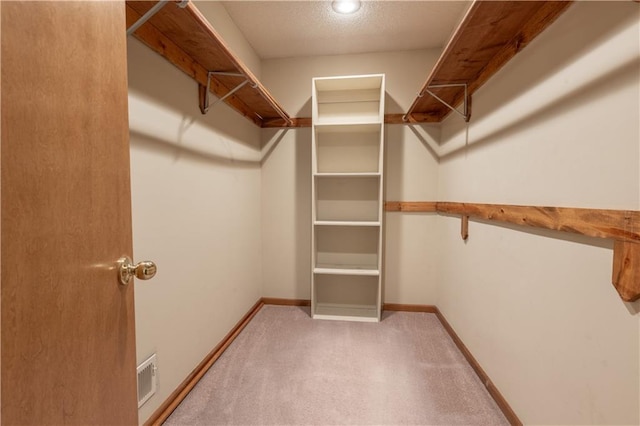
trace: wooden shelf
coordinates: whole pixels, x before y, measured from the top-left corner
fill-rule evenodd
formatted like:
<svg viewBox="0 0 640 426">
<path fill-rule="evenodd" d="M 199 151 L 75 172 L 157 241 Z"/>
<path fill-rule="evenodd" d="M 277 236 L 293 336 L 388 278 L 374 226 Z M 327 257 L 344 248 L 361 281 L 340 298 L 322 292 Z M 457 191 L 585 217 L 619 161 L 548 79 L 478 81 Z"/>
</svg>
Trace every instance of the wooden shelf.
<svg viewBox="0 0 640 426">
<path fill-rule="evenodd" d="M 614 240 L 612 283 L 624 301 L 632 302 L 640 299 L 640 211 L 591 209 L 581 208 L 504 205 L 448 202 L 411 202 L 391 201 L 385 203 L 385 212 L 434 212 L 445 215 L 460 215 L 462 219 L 461 234 L 463 239 L 468 238 L 468 218 L 472 217 L 484 220 L 494 221 L 584 235 L 586 236 Z"/>
<path fill-rule="evenodd" d="M 236 73 L 242 76 L 212 76 L 210 91 L 219 98 L 223 96 L 247 79 L 247 84 L 225 100 L 227 104 L 258 126 L 263 127 L 269 122 L 277 122 L 284 126 L 291 126 L 290 117 L 253 74 L 231 50 L 196 7 L 190 2 L 183 8 L 172 2 L 166 5 L 154 15 L 135 32 L 134 36 L 165 58 L 191 77 L 201 86 L 206 87 L 209 71 Z M 157 3 L 153 1 L 126 1 L 127 27 L 133 25 L 139 18 Z"/>
<path fill-rule="evenodd" d="M 485 1 L 475 0 L 443 51 L 441 56 L 432 70 L 406 115 L 409 122 L 441 122 L 452 110 L 426 92 L 431 85 L 466 84 L 469 97 L 514 56 L 527 45 L 571 5 L 572 1 Z M 432 88 L 432 92 L 452 106 L 458 106 L 464 100 L 464 87 L 452 87 L 450 88 Z"/>
</svg>

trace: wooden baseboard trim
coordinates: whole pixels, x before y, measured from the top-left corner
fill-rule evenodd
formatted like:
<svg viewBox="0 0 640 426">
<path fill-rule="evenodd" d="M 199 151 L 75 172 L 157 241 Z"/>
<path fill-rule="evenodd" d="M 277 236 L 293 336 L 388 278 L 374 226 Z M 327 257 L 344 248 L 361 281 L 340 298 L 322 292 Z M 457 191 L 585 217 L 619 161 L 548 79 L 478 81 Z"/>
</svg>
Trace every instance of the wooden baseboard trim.
<svg viewBox="0 0 640 426">
<path fill-rule="evenodd" d="M 296 299 L 274 298 L 264 297 L 260 300 L 266 305 L 292 306 L 310 306 L 310 299 Z"/>
<path fill-rule="evenodd" d="M 393 311 L 414 312 L 433 313 L 437 313 L 437 307 L 433 305 L 423 305 L 403 304 L 387 303 L 383 303 L 383 311 Z"/>
<path fill-rule="evenodd" d="M 436 307 L 436 314 L 441 323 L 454 342 L 485 386 L 487 390 L 511 425 L 516 426 L 522 426 L 523 424 L 512 409 L 506 400 L 499 391 L 466 346 L 464 344 L 438 308 Z"/>
<path fill-rule="evenodd" d="M 414 312 L 437 313 L 437 307 L 433 305 L 421 305 L 405 304 L 385 303 L 383 306 L 383 310 L 394 311 Z M 266 305 L 293 306 L 310 306 L 310 299 L 298 299 L 276 298 L 263 297 L 262 302 Z"/>
<path fill-rule="evenodd" d="M 144 424 L 144 426 L 159 426 L 165 421 L 190 392 L 209 369 L 235 339 L 262 307 L 265 304 L 261 298 L 253 306 L 222 340 L 204 359 L 175 390 L 167 399 L 152 415 Z"/>
</svg>

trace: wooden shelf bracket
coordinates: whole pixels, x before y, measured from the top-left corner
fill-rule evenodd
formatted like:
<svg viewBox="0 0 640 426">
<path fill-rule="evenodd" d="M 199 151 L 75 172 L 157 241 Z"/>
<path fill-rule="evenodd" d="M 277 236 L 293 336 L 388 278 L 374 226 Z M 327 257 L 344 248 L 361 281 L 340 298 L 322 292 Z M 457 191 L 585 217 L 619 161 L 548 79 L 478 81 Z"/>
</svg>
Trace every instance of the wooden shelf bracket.
<svg viewBox="0 0 640 426">
<path fill-rule="evenodd" d="M 239 73 L 223 72 L 209 71 L 207 77 L 207 85 L 205 86 L 199 83 L 199 105 L 202 115 L 206 114 L 211 107 L 220 102 L 225 100 L 251 81 L 243 74 Z M 245 80 L 232 89 L 223 96 L 217 99 L 210 105 L 210 96 L 211 78 L 216 75 L 235 77 L 244 77 Z M 253 89 L 257 88 L 257 83 L 252 85 Z"/>
<path fill-rule="evenodd" d="M 160 0 L 142 16 L 132 25 L 126 30 L 127 37 L 132 34 L 141 26 L 147 21 L 168 3 L 171 1 L 169 0 Z M 188 0 L 182 0 L 177 3 L 177 6 L 184 9 L 190 1 Z"/>
<path fill-rule="evenodd" d="M 468 239 L 469 233 L 468 229 L 469 225 L 469 216 L 465 215 L 461 215 L 461 238 L 465 241 Z"/>
<path fill-rule="evenodd" d="M 631 242 L 621 241 L 614 241 L 612 282 L 622 299 L 628 302 L 633 302 L 640 299 L 640 244 Z"/>
</svg>

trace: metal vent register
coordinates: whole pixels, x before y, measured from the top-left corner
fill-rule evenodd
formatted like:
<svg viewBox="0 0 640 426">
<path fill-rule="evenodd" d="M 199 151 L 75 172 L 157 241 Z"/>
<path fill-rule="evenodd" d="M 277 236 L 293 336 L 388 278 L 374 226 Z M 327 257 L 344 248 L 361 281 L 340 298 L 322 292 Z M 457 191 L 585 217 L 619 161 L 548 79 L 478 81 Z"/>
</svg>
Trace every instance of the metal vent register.
<svg viewBox="0 0 640 426">
<path fill-rule="evenodd" d="M 137 382 L 138 404 L 138 408 L 139 408 L 156 393 L 156 377 L 157 365 L 156 354 L 154 354 L 137 367 Z"/>
</svg>

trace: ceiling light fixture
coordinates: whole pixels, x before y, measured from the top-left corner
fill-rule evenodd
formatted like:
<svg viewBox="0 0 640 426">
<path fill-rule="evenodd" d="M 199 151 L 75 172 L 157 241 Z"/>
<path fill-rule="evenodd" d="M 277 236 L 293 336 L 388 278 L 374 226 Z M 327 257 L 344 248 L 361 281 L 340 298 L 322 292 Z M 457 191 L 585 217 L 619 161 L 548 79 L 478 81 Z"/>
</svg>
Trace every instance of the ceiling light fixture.
<svg viewBox="0 0 640 426">
<path fill-rule="evenodd" d="M 361 0 L 336 0 L 332 2 L 332 7 L 335 12 L 342 14 L 350 14 L 354 13 L 360 9 L 361 5 Z"/>
</svg>

